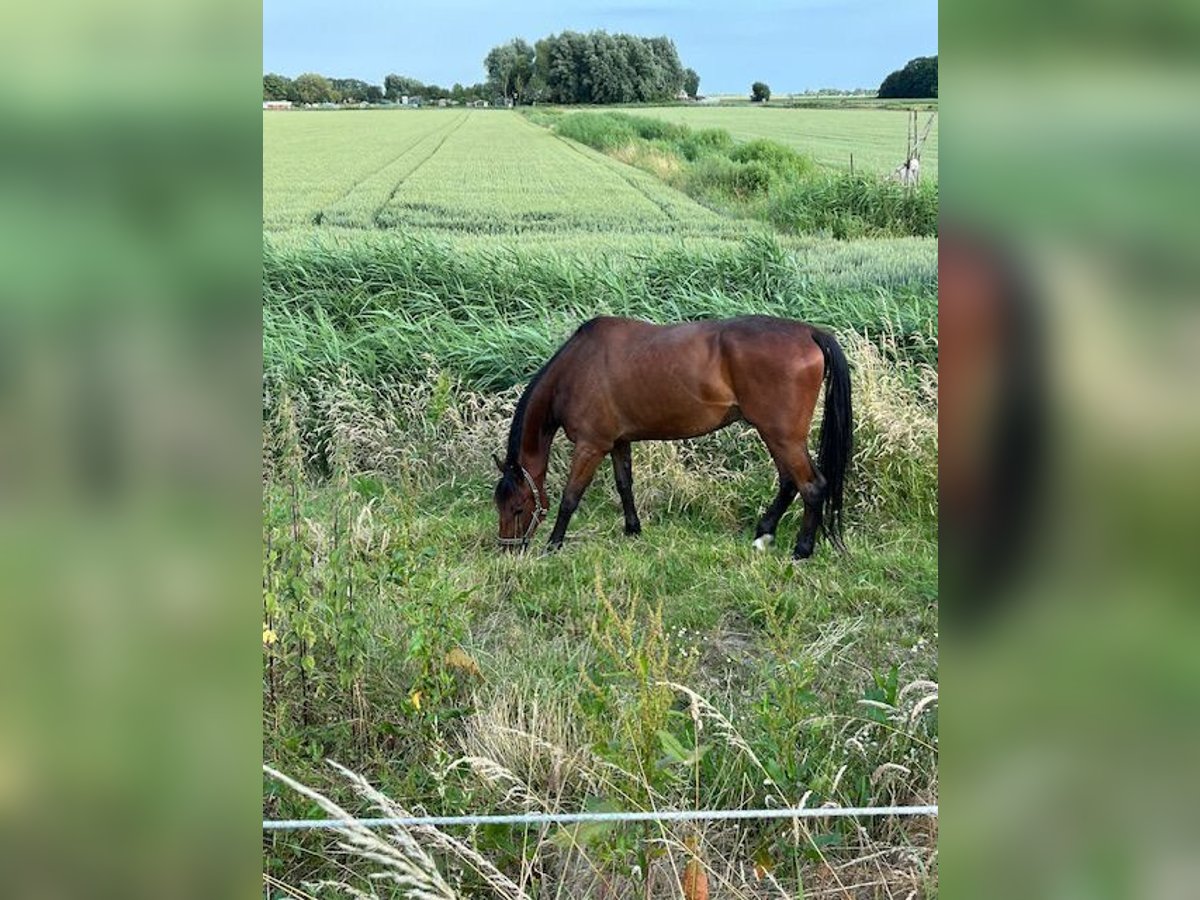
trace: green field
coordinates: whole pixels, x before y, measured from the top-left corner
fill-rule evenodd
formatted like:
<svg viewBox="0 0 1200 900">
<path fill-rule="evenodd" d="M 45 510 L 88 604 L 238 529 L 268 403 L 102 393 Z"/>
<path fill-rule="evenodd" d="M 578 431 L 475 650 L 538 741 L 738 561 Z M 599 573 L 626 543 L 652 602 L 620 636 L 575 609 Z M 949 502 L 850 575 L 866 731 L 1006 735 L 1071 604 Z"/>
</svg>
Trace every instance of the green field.
<svg viewBox="0 0 1200 900">
<path fill-rule="evenodd" d="M 560 236 L 571 234 L 664 235 L 687 238 L 744 235 L 745 231 L 647 174 L 616 162 L 588 148 L 562 140 L 515 114 L 503 111 L 433 110 L 392 112 L 354 111 L 327 116 L 269 113 L 264 115 L 264 229 L 272 233 L 312 225 L 372 230 L 391 229 L 449 236 L 526 234 Z"/>
<path fill-rule="evenodd" d="M 908 113 L 900 109 L 823 109 L 738 106 L 734 107 L 672 106 L 628 108 L 625 112 L 686 124 L 695 128 L 725 128 L 739 141 L 768 138 L 810 155 L 821 165 L 840 170 L 848 169 L 851 153 L 857 170 L 886 174 L 904 162 L 907 143 Z M 936 119 L 922 153 L 922 176 L 938 178 L 938 123 Z M 918 119 L 920 132 L 924 130 L 929 112 L 920 112 Z"/>
<path fill-rule="evenodd" d="M 360 772 L 401 808 L 443 813 L 933 802 L 937 792 L 937 238 L 841 239 L 785 233 L 699 205 L 655 175 L 568 140 L 514 112 L 449 110 L 264 114 L 263 431 L 263 760 L 361 814 L 372 807 L 326 759 Z M 634 445 L 634 489 L 645 532 L 627 539 L 606 462 L 555 556 L 498 554 L 491 454 L 502 449 L 520 388 L 580 323 L 602 313 L 671 321 L 751 313 L 793 316 L 833 328 L 852 360 L 856 449 L 847 487 L 848 556 L 821 542 L 814 558 L 798 566 L 787 556 L 800 515 L 788 513 L 773 552 L 751 551 L 752 526 L 775 491 L 774 466 L 754 431 L 740 424 L 695 441 Z M 936 894 L 936 830 L 915 819 L 704 826 L 458 830 L 452 834 L 532 897 L 679 896 L 679 874 L 693 857 L 708 870 L 714 896 L 758 899 L 773 878 L 772 896 L 841 894 L 846 885 L 868 884 L 864 897 Z M 302 884 L 329 878 L 381 897 L 405 897 L 403 889 L 369 877 L 385 863 L 338 849 L 336 834 L 309 833 L 266 836 L 263 865 L 270 897 L 330 895 Z M 477 863 L 420 835 L 418 840 L 461 897 L 493 896 Z M 323 810 L 288 788 L 264 779 L 264 818 L 318 817 Z M 560 435 L 546 486 L 556 504 L 568 445 Z"/>
</svg>

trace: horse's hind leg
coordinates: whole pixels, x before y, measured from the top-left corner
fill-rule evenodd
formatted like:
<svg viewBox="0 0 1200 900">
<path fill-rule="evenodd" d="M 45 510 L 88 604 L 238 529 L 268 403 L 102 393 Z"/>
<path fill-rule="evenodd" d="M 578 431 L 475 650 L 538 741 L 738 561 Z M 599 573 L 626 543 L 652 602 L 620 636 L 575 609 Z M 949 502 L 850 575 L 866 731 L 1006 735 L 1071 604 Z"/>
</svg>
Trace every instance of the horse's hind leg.
<svg viewBox="0 0 1200 900">
<path fill-rule="evenodd" d="M 817 469 L 810 456 L 804 440 L 780 441 L 764 435 L 764 439 L 781 472 L 781 496 L 783 473 L 789 474 L 793 484 L 793 495 L 798 492 L 804 504 L 804 516 L 798 533 L 793 555 L 796 559 L 808 558 L 813 552 L 816 536 L 822 521 L 822 507 L 825 489 L 825 479 Z"/>
<path fill-rule="evenodd" d="M 801 493 L 804 504 L 804 515 L 797 539 L 793 555 L 794 559 L 805 559 L 812 555 L 817 533 L 822 523 L 822 514 L 825 491 L 825 480 L 813 466 L 812 471 L 816 477 L 801 488 Z"/>
<path fill-rule="evenodd" d="M 793 501 L 797 492 L 797 486 L 786 466 L 777 461 L 780 481 L 778 493 L 770 506 L 761 518 L 756 528 L 754 544 L 755 549 L 764 550 L 774 541 L 774 536 L 780 520 Z"/>
<path fill-rule="evenodd" d="M 799 489 L 804 505 L 804 516 L 798 533 L 793 555 L 794 559 L 805 559 L 812 555 L 816 537 L 822 523 L 822 513 L 826 487 L 826 481 L 813 462 L 806 447 L 802 447 L 799 454 L 803 461 L 797 467 L 797 476 L 802 477 L 800 469 L 808 476 L 800 483 Z"/>
<path fill-rule="evenodd" d="M 622 503 L 625 522 L 625 532 L 628 536 L 640 534 L 641 528 L 640 521 L 635 506 L 633 492 L 631 446 L 628 441 L 621 441 L 614 444 L 611 453 L 617 490 Z"/>
</svg>

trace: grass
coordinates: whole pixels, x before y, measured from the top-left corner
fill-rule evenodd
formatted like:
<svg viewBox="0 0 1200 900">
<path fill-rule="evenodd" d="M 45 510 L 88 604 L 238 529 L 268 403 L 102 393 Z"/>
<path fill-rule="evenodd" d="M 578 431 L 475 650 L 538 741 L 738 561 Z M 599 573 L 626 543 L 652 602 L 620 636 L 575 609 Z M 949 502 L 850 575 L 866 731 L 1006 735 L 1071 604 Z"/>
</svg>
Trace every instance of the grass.
<svg viewBox="0 0 1200 900">
<path fill-rule="evenodd" d="M 783 108 L 772 105 L 765 107 L 738 106 L 734 107 L 681 106 L 629 108 L 627 114 L 654 118 L 699 129 L 713 128 L 726 130 L 738 143 L 765 138 L 789 147 L 814 159 L 819 165 L 835 171 L 847 171 L 852 153 L 856 171 L 884 176 L 905 161 L 908 112 L 904 109 L 856 109 Z M 922 152 L 922 173 L 924 178 L 937 179 L 939 126 L 936 120 Z M 924 129 L 929 112 L 920 112 L 920 129 Z"/>
<path fill-rule="evenodd" d="M 264 263 L 263 336 L 265 411 L 270 416 L 282 395 L 320 397 L 324 387 L 347 377 L 363 382 L 404 383 L 434 370 L 478 390 L 504 389 L 527 379 L 582 322 L 598 314 L 622 314 L 666 322 L 757 313 L 797 317 L 848 333 L 870 334 L 901 361 L 929 365 L 936 361 L 936 248 L 932 242 L 905 240 L 870 245 L 826 241 L 789 251 L 767 236 L 715 252 L 673 250 L 634 260 L 615 255 L 590 258 L 502 249 L 462 251 L 429 239 L 366 240 L 347 246 L 318 243 L 276 249 L 270 241 Z M 300 436 L 305 456 L 317 472 L 329 471 L 332 449 L 331 419 L 315 411 L 302 414 Z"/>
<path fill-rule="evenodd" d="M 360 812 L 346 781 L 317 763 L 326 756 L 351 764 L 397 804 L 436 811 L 737 806 L 785 802 L 856 804 L 929 799 L 935 782 L 936 720 L 911 713 L 928 688 L 900 696 L 905 685 L 936 681 L 935 633 L 937 585 L 934 413 L 926 398 L 932 382 L 916 390 L 865 343 L 853 347 L 860 410 L 847 557 L 823 547 L 808 565 L 793 566 L 782 548 L 762 556 L 749 549 L 752 523 L 773 491 L 769 461 L 754 435 L 736 428 L 687 444 L 638 445 L 634 480 L 646 531 L 634 541 L 621 534 L 621 514 L 607 478 L 598 479 L 575 520 L 566 551 L 549 558 L 500 556 L 494 551 L 488 452 L 502 443 L 515 393 L 480 393 L 437 374 L 392 387 L 347 380 L 323 387 L 316 412 L 333 433 L 333 472 L 313 482 L 300 450 L 300 408 L 314 398 L 286 398 L 263 432 L 269 478 L 264 497 L 266 671 L 264 706 L 267 760 Z M 814 849 L 847 862 L 860 854 L 862 835 L 848 824 L 825 825 L 798 843 L 785 823 L 737 830 L 709 829 L 705 853 L 709 864 L 759 853 L 789 890 L 822 877 Z M 620 859 L 650 849 L 637 829 L 611 829 L 587 838 L 583 873 L 543 834 L 554 882 L 569 893 L 597 875 L 626 884 Z M 275 877 L 293 883 L 323 871 L 301 848 L 321 847 L 319 836 L 270 839 L 267 860 Z M 514 879 L 530 856 L 520 837 L 499 829 L 477 836 L 479 850 Z M 864 823 L 872 846 L 928 845 L 899 823 Z M 684 686 L 723 716 L 738 738 L 696 729 L 690 696 Z M 271 816 L 307 816 L 316 812 L 302 797 L 271 789 L 265 807 Z M 564 479 L 561 451 L 549 476 L 552 495 Z M 780 542 L 798 523 L 795 512 L 785 519 Z"/>
<path fill-rule="evenodd" d="M 712 128 L 694 129 L 687 125 L 626 113 L 533 111 L 529 118 L 576 142 L 580 142 L 653 175 L 709 207 L 728 215 L 764 221 L 787 234 L 824 234 L 837 238 L 893 236 L 936 236 L 938 221 L 938 188 L 935 180 L 927 179 L 912 188 L 873 174 L 824 171 L 811 158 L 784 144 L 761 138 L 738 144 L 726 130 Z"/>
<path fill-rule="evenodd" d="M 734 165 L 805 178 L 820 169 L 784 147 L 647 121 L 607 156 L 503 111 L 284 115 L 264 119 L 263 644 L 264 760 L 290 780 L 263 778 L 264 817 L 313 817 L 334 809 L 444 812 L 930 802 L 937 793 L 937 243 L 933 238 L 851 238 L 774 233 L 765 222 L 729 218 L 669 187 L 717 149 Z M 849 555 L 824 546 L 803 566 L 787 559 L 799 516 L 790 512 L 772 553 L 751 553 L 752 525 L 774 492 L 772 464 L 755 433 L 740 424 L 695 441 L 634 446 L 635 489 L 645 533 L 628 540 L 610 476 L 602 471 L 575 518 L 562 554 L 510 557 L 496 553 L 490 453 L 501 448 L 521 385 L 581 321 L 606 312 L 664 321 L 751 313 L 789 315 L 835 328 L 852 361 L 857 429 L 847 500 Z M 715 896 L 921 895 L 936 891 L 936 833 L 927 822 L 882 820 L 694 826 L 407 831 L 381 842 L 366 834 L 274 834 L 264 839 L 264 882 L 270 896 L 324 896 L 343 890 L 400 898 L 423 886 L 438 896 L 676 896 L 702 872 Z M 560 441 L 548 478 L 552 501 L 563 483 L 566 453 Z"/>
</svg>

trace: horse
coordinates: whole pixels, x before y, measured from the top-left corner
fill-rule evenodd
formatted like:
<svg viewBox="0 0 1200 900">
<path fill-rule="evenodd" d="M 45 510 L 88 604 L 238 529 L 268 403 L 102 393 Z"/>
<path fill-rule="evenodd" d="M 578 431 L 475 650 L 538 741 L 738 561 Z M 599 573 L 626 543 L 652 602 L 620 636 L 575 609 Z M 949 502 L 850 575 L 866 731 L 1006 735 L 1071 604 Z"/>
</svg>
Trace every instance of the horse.
<svg viewBox="0 0 1200 900">
<path fill-rule="evenodd" d="M 772 543 L 779 521 L 799 493 L 805 510 L 792 555 L 798 560 L 810 557 L 821 525 L 835 547 L 844 551 L 842 513 L 844 481 L 850 460 L 853 420 L 848 360 L 832 334 L 802 322 L 763 315 L 665 325 L 621 317 L 599 317 L 582 324 L 532 379 L 515 406 L 504 460 L 492 454 L 500 476 L 493 495 L 499 519 L 499 546 L 505 550 L 525 549 L 550 508 L 544 484 L 552 442 L 560 428 L 574 446 L 569 473 L 546 551 L 561 549 L 569 523 L 604 456 L 611 455 L 627 535 L 639 535 L 642 526 L 634 503 L 631 446 L 635 441 L 687 439 L 707 434 L 744 419 L 759 432 L 780 474 L 778 493 L 757 524 L 753 547 L 763 551 Z M 818 465 L 810 457 L 807 440 L 822 382 L 826 389 Z"/>
</svg>

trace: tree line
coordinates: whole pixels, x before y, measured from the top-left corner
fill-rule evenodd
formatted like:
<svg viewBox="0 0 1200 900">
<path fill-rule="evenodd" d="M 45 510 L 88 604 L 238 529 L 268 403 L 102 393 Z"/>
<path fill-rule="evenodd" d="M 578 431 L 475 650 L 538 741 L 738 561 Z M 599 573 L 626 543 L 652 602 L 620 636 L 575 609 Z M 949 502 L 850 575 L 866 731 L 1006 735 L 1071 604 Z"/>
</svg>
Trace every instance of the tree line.
<svg viewBox="0 0 1200 900">
<path fill-rule="evenodd" d="M 699 89 L 700 77 L 695 71 L 682 65 L 673 41 L 665 36 L 646 38 L 628 34 L 610 34 L 604 31 L 581 32 L 566 31 L 540 39 L 531 45 L 524 39 L 516 38 L 491 50 L 484 59 L 484 66 L 490 83 L 497 87 L 502 96 L 517 103 L 548 102 L 558 104 L 612 104 L 638 102 L 656 102 L 675 99 L 681 90 L 694 97 Z"/>
<path fill-rule="evenodd" d="M 901 69 L 892 72 L 883 81 L 878 92 L 878 97 L 909 99 L 938 97 L 938 57 L 934 55 L 929 57 L 920 57 L 912 59 Z"/>
<path fill-rule="evenodd" d="M 382 87 L 356 79 L 329 78 L 315 73 L 305 73 L 294 79 L 272 73 L 263 76 L 263 101 L 289 101 L 302 104 L 337 103 L 382 103 L 386 101 L 397 102 L 405 96 L 427 102 L 434 102 L 443 99 L 465 102 L 496 99 L 496 91 L 484 82 L 466 86 L 457 83 L 448 89 L 434 84 L 425 84 L 414 78 L 393 74 L 387 76 Z"/>
<path fill-rule="evenodd" d="M 485 100 L 492 102 L 578 104 L 609 104 L 674 100 L 682 89 L 693 98 L 699 90 L 700 77 L 693 69 L 682 67 L 674 42 L 665 36 L 650 38 L 597 31 L 586 33 L 567 31 L 531 43 L 518 37 L 490 50 L 483 62 L 487 80 L 473 85 L 454 84 L 450 89 L 398 74 L 388 74 L 382 87 L 355 79 L 328 78 L 316 73 L 306 73 L 292 79 L 273 73 L 263 76 L 263 99 L 308 104 L 335 102 L 370 103 L 399 100 L 405 96 L 431 102 L 444 99 L 462 102 Z"/>
</svg>

